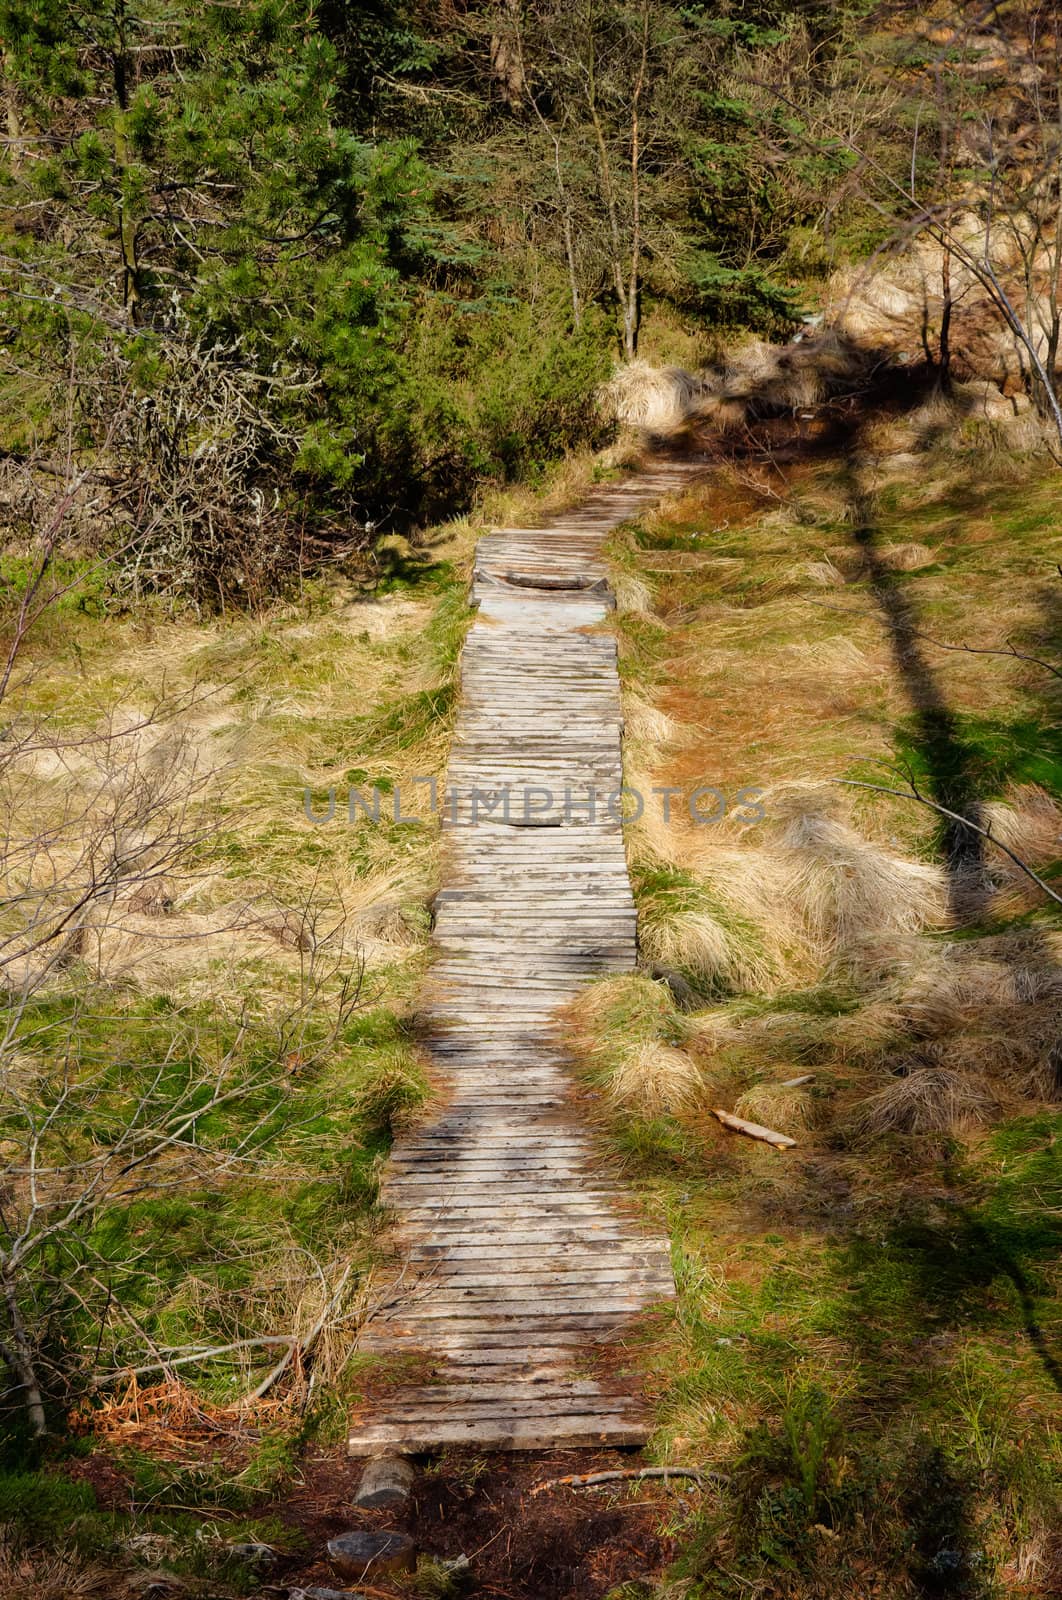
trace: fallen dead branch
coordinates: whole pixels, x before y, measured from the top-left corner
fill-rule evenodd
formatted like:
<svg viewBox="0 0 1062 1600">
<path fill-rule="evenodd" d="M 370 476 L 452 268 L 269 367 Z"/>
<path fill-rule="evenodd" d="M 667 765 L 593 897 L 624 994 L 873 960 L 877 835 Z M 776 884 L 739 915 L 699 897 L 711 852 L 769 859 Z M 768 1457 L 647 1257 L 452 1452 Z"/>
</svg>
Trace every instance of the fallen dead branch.
<svg viewBox="0 0 1062 1600">
<path fill-rule="evenodd" d="M 798 1141 L 788 1136 L 742 1118 L 719 1108 L 713 1108 L 712 1113 L 726 1129 L 766 1143 L 779 1150 L 794 1147 Z"/>
<path fill-rule="evenodd" d="M 730 1482 L 725 1475 L 715 1472 L 685 1467 L 647 1467 L 643 1468 L 616 1469 L 580 1475 L 574 1474 L 543 1481 L 533 1486 L 529 1492 L 533 1496 L 560 1487 L 578 1488 L 595 1486 L 611 1482 L 652 1479 L 666 1481 L 673 1478 L 703 1482 L 708 1481 L 722 1483 Z"/>
<path fill-rule="evenodd" d="M 282 1357 L 261 1382 L 245 1397 L 243 1404 L 250 1404 L 263 1398 L 287 1369 L 297 1355 L 303 1360 L 311 1357 L 317 1342 L 344 1295 L 353 1268 L 349 1264 L 342 1274 L 338 1287 L 324 1307 L 309 1333 L 301 1340 L 292 1336 Z"/>
<path fill-rule="evenodd" d="M 299 1341 L 292 1335 L 265 1335 L 234 1341 L 230 1343 L 177 1354 L 135 1367 L 127 1366 L 96 1375 L 91 1382 L 94 1389 L 101 1389 L 123 1380 L 133 1380 L 158 1373 L 168 1374 L 171 1368 L 216 1360 L 225 1355 L 254 1348 L 287 1347 L 289 1352 L 298 1347 Z"/>
</svg>

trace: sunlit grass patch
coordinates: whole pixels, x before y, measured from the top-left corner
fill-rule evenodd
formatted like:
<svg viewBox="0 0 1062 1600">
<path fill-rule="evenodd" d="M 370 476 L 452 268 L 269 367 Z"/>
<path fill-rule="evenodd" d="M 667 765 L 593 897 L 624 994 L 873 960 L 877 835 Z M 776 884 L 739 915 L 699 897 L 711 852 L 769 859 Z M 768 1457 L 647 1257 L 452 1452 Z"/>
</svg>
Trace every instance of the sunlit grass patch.
<svg viewBox="0 0 1062 1600">
<path fill-rule="evenodd" d="M 685 1551 L 662 1594 L 729 1597 L 748 1588 L 787 1598 L 936 1593 L 969 1599 L 1049 1593 L 1060 1457 L 1049 1417 L 1058 1397 L 1058 1165 L 1052 1141 L 1062 1087 L 1058 1039 L 1060 951 L 1058 913 L 997 847 L 985 847 L 986 906 L 977 921 L 955 908 L 935 816 L 910 801 L 833 787 L 831 778 L 854 777 L 930 795 L 962 778 L 996 835 L 1054 883 L 1059 855 L 1056 679 L 1041 666 L 961 647 L 1016 648 L 1060 664 L 1056 601 L 1047 589 L 1061 544 L 1054 479 L 1029 483 L 1027 512 L 1004 462 L 997 484 L 967 480 L 951 455 L 936 453 L 931 476 L 896 471 L 854 513 L 847 470 L 797 469 L 787 505 L 743 503 L 735 520 L 723 485 L 706 485 L 702 511 L 645 518 L 628 546 L 652 577 L 659 630 L 634 616 L 619 619 L 631 720 L 629 783 L 764 787 L 765 822 L 693 827 L 679 805 L 669 828 L 657 813 L 627 831 L 649 970 L 696 979 L 683 944 L 692 917 L 711 918 L 698 965 L 717 976 L 683 998 L 681 1051 L 700 1067 L 702 1095 L 607 1129 L 631 1179 L 671 1227 L 680 1298 L 674 1328 L 656 1353 L 660 1459 L 701 1463 L 725 1476 L 674 1522 Z M 797 1138 L 784 1155 L 721 1131 L 707 1113 L 716 1104 Z M 617 1050 L 628 1022 L 587 1018 L 582 1059 Z M 874 526 L 855 539 L 870 504 Z"/>
<path fill-rule="evenodd" d="M 689 871 L 662 865 L 636 870 L 634 882 L 639 912 L 640 946 L 644 955 L 662 966 L 674 969 L 706 997 L 762 986 L 771 980 L 771 963 L 760 947 L 756 926 L 717 898 L 705 882 L 699 880 Z"/>
</svg>

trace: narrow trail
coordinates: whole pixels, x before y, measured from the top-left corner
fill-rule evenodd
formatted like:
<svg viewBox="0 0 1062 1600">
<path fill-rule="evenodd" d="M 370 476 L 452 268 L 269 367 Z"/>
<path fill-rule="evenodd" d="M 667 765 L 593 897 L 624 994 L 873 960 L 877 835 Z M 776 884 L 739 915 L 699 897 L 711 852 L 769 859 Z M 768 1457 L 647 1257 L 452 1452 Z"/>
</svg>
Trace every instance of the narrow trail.
<svg viewBox="0 0 1062 1600">
<path fill-rule="evenodd" d="M 495 530 L 478 545 L 472 595 L 479 611 L 462 653 L 462 695 L 443 808 L 444 886 L 436 900 L 436 960 L 423 1006 L 433 1059 L 450 1090 L 446 1108 L 396 1143 L 382 1197 L 395 1214 L 395 1265 L 379 1311 L 362 1334 L 362 1351 L 419 1356 L 417 1382 L 387 1390 L 353 1419 L 349 1447 L 354 1455 L 423 1451 L 466 1442 L 486 1451 L 642 1444 L 649 1432 L 644 1399 L 610 1374 L 606 1354 L 636 1313 L 675 1294 L 666 1239 L 650 1237 L 622 1208 L 623 1190 L 601 1175 L 590 1135 L 569 1100 L 571 1080 L 554 1013 L 590 977 L 635 967 L 636 920 L 615 796 L 620 789 L 622 716 L 615 639 L 594 629 L 613 606 L 599 547 L 618 525 L 689 481 L 698 468 L 669 462 L 592 497 L 545 528 Z"/>
</svg>

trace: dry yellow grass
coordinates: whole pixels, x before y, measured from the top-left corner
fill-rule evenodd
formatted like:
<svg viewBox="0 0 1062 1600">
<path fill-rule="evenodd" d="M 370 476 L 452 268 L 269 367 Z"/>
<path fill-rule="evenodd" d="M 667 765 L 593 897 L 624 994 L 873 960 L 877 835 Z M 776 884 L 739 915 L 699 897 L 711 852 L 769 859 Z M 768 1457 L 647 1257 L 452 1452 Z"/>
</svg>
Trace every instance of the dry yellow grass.
<svg viewBox="0 0 1062 1600">
<path fill-rule="evenodd" d="M 851 521 L 849 501 L 828 474 L 798 478 L 804 524 L 746 492 L 746 524 L 733 520 L 734 486 L 709 484 L 702 505 L 658 512 L 641 547 L 626 554 L 651 569 L 669 636 L 633 635 L 628 647 L 639 664 L 648 649 L 653 668 L 631 697 L 626 780 L 646 797 L 645 813 L 627 832 L 630 860 L 645 884 L 640 937 L 645 958 L 703 981 L 715 995 L 750 996 L 786 1009 L 755 1016 L 737 1000 L 690 1021 L 699 1059 L 742 1064 L 734 1085 L 752 1119 L 772 1122 L 758 1079 L 764 1064 L 798 1071 L 809 1057 L 846 1066 L 845 1106 L 867 1100 L 868 1129 L 970 1129 L 1001 1110 L 1056 1101 L 1062 1092 L 1060 955 L 1041 917 L 1028 932 L 975 940 L 942 938 L 956 915 L 930 814 L 902 801 L 855 795 L 828 782 L 860 761 L 890 757 L 889 729 L 913 727 L 911 694 L 884 613 L 867 590 L 863 550 L 821 539 L 818 524 L 838 530 Z M 890 509 L 874 545 L 882 567 L 901 581 L 926 668 L 962 739 L 964 719 L 996 719 L 1004 730 L 1018 705 L 1053 705 L 1054 685 L 1036 668 L 996 657 L 935 650 L 931 640 L 1035 639 L 1044 626 L 1034 558 L 1004 540 L 991 518 L 1011 514 L 1012 500 L 978 517 L 967 514 L 969 481 L 955 458 L 936 458 L 932 475 L 912 456 L 889 492 L 917 511 L 917 527 Z M 1062 857 L 1062 808 L 1044 789 L 1025 782 L 984 805 L 985 820 L 1001 843 L 1041 868 Z M 652 787 L 673 784 L 686 793 L 705 781 L 733 791 L 751 782 L 763 790 L 764 822 L 693 827 L 680 798 L 667 822 Z M 1044 912 L 1044 897 L 1003 852 L 987 847 L 988 914 L 1000 918 Z M 864 586 L 838 603 L 853 614 L 845 621 L 808 602 L 822 586 Z M 823 1016 L 788 1010 L 789 992 L 822 993 Z M 682 731 L 682 738 L 654 738 L 653 704 Z M 1050 552 L 1050 511 L 1045 501 L 1043 547 Z M 755 388 L 757 359 L 752 351 L 747 380 Z"/>
<path fill-rule="evenodd" d="M 627 426 L 640 428 L 651 434 L 667 434 L 679 427 L 688 414 L 691 403 L 700 390 L 697 376 L 678 366 L 655 367 L 643 360 L 636 360 L 617 368 L 598 393 L 598 404 L 605 415 Z"/>
<path fill-rule="evenodd" d="M 695 373 L 677 366 L 656 367 L 640 359 L 619 367 L 599 392 L 599 404 L 606 415 L 651 437 L 679 435 L 689 425 L 725 433 L 743 426 L 757 403 L 796 410 L 817 404 L 857 375 L 866 363 L 860 351 L 840 333 L 829 329 L 800 343 L 778 346 L 753 338 L 729 352 L 721 362 Z"/>
<path fill-rule="evenodd" d="M 643 915 L 640 937 L 641 950 L 645 956 L 666 968 L 674 968 L 710 986 L 744 991 L 769 988 L 774 975 L 770 959 L 759 952 L 743 933 L 734 931 L 708 911 L 690 908 L 656 916 Z"/>
<path fill-rule="evenodd" d="M 614 1105 L 649 1117 L 668 1112 L 675 1113 L 693 1104 L 702 1091 L 702 1080 L 695 1063 L 685 1052 L 657 1041 L 643 1041 L 619 1056 L 608 1080 L 608 1095 Z"/>
<path fill-rule="evenodd" d="M 0 1544 L 0 1590 L 8 1600 L 76 1600 L 80 1597 L 103 1597 L 114 1592 L 115 1577 L 111 1564 L 87 1561 L 76 1552 L 47 1554 L 35 1548 L 31 1562 L 22 1550 L 17 1539 L 5 1537 Z M 172 1554 L 172 1546 L 164 1540 L 165 1549 L 159 1547 L 158 1556 Z M 144 1552 L 149 1560 L 153 1552 L 148 1550 Z"/>
<path fill-rule="evenodd" d="M 874 545 L 873 557 L 876 567 L 893 572 L 911 572 L 933 564 L 937 558 L 937 553 L 926 545 L 918 542 L 886 543 Z M 867 555 L 858 547 L 841 545 L 828 548 L 826 555 L 828 562 L 847 578 L 853 578 L 865 575 L 867 566 Z"/>
<path fill-rule="evenodd" d="M 404 790 L 405 811 L 428 793 L 410 780 L 442 773 L 447 747 L 446 720 L 426 716 L 409 743 L 388 731 L 388 719 L 444 683 L 449 672 L 426 639 L 437 602 L 397 595 L 375 599 L 342 584 L 302 605 L 278 605 L 271 617 L 233 617 L 205 622 L 156 620 L 146 642 L 135 620 L 87 629 L 79 648 L 88 670 L 65 696 L 66 662 L 41 655 L 26 708 L 48 716 L 54 729 L 30 755 L 26 783 L 7 785 L 9 832 L 31 831 L 51 809 L 64 814 L 62 847 L 51 851 L 53 873 L 63 853 L 75 863 L 84 855 L 105 811 L 118 803 L 134 825 L 123 826 L 122 852 L 140 851 L 129 887 L 95 904 L 75 952 L 95 980 L 189 997 L 252 991 L 257 1001 L 290 993 L 313 949 L 324 942 L 332 968 L 358 961 L 381 970 L 421 959 L 427 939 L 426 903 L 435 884 L 435 828 L 389 826 L 390 793 L 383 798 L 381 825 L 346 819 L 347 790 L 380 784 Z M 138 879 L 152 866 L 149 838 L 139 839 L 133 813 L 147 801 L 158 812 L 158 789 L 172 790 L 172 810 L 183 826 L 207 829 L 203 843 L 167 877 L 168 891 L 149 904 Z M 336 792 L 335 819 L 318 826 L 304 812 L 304 787 L 313 790 L 315 811 L 323 815 L 325 791 Z"/>
<path fill-rule="evenodd" d="M 650 616 L 653 608 L 653 591 L 649 582 L 635 574 L 622 569 L 617 569 L 611 574 L 610 583 L 619 613 L 637 616 Z"/>
<path fill-rule="evenodd" d="M 648 746 L 652 751 L 676 742 L 683 737 L 684 730 L 676 720 L 647 699 L 632 691 L 624 697 L 624 739 L 627 746 Z"/>
<path fill-rule="evenodd" d="M 704 1092 L 703 1077 L 694 1056 L 682 1047 L 696 1032 L 678 1011 L 667 986 L 641 973 L 600 981 L 589 986 L 566 1007 L 564 1014 L 575 1055 L 583 1060 L 611 1107 L 643 1117 L 679 1112 L 695 1104 Z"/>
<path fill-rule="evenodd" d="M 743 1092 L 735 1102 L 734 1109 L 738 1116 L 776 1131 L 796 1137 L 810 1125 L 812 1103 L 810 1095 L 802 1088 L 787 1088 L 779 1085 L 759 1084 Z"/>
<path fill-rule="evenodd" d="M 670 825 L 664 821 L 661 803 L 649 807 L 632 833 L 635 849 L 694 874 L 729 917 L 676 905 L 668 916 L 647 915 L 643 921 L 642 946 L 651 959 L 718 979 L 736 988 L 770 991 L 784 984 L 815 979 L 837 962 L 860 951 L 869 935 L 905 934 L 945 923 L 947 900 L 945 877 L 939 867 L 911 860 L 861 835 L 842 815 L 845 803 L 836 790 L 817 784 L 787 785 L 767 790 L 762 800 L 768 819 L 750 828 L 731 819 L 706 827 L 695 827 L 676 805 Z M 650 794 L 651 780 L 639 774 L 641 793 Z"/>
<path fill-rule="evenodd" d="M 1062 808 L 1037 784 L 1012 785 L 1004 800 L 987 803 L 983 808 L 984 825 L 996 839 L 1033 867 L 1042 867 L 1058 859 L 1062 851 Z M 1042 904 L 1042 893 L 1011 857 L 989 845 L 988 853 L 996 889 L 994 904 L 997 914 L 1007 914 L 1035 908 Z"/>
</svg>

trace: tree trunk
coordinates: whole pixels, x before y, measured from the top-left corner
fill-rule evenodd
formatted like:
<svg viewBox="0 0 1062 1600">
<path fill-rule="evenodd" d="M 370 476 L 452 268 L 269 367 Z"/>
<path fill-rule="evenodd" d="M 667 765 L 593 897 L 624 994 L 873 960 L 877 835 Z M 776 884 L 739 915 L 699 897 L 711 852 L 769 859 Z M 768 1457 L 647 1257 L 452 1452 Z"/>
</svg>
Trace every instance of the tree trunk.
<svg viewBox="0 0 1062 1600">
<path fill-rule="evenodd" d="M 139 303 L 139 270 L 135 224 L 129 216 L 125 200 L 124 189 L 130 163 L 130 151 L 126 119 L 128 110 L 128 74 L 126 50 L 124 4 L 115 9 L 118 29 L 112 60 L 112 76 L 116 106 L 114 130 L 114 153 L 116 182 L 118 187 L 117 218 L 122 267 L 122 287 L 123 305 L 132 322 L 136 322 Z"/>
<path fill-rule="evenodd" d="M 645 82 L 648 60 L 649 0 L 643 0 L 641 53 L 638 73 L 631 100 L 631 152 L 630 159 L 632 222 L 631 244 L 626 298 L 623 310 L 624 320 L 623 330 L 625 355 L 628 361 L 636 359 L 640 316 L 640 266 L 641 244 L 640 169 L 641 150 L 640 137 L 640 104 Z"/>
<path fill-rule="evenodd" d="M 622 251 L 619 225 L 606 142 L 597 103 L 594 46 L 591 36 L 586 74 L 587 86 L 587 103 L 595 135 L 601 188 L 608 218 L 611 243 L 611 268 L 618 309 L 626 317 L 627 294 L 623 274 Z M 625 329 L 624 348 L 626 352 L 627 345 Z"/>
<path fill-rule="evenodd" d="M 560 149 L 559 140 L 554 136 L 556 182 L 562 210 L 562 230 L 567 266 L 574 328 L 579 331 L 582 321 L 582 309 L 576 269 L 570 202 L 564 185 L 560 160 Z"/>
<path fill-rule="evenodd" d="M 5 51 L 2 60 L 2 73 L 9 160 L 12 173 L 17 175 L 22 164 L 23 131 L 19 115 L 17 89 L 11 69 L 11 59 Z"/>
<path fill-rule="evenodd" d="M 945 385 L 949 382 L 950 366 L 950 331 L 953 305 L 951 287 L 950 253 L 945 249 L 942 259 L 941 275 L 942 281 L 942 311 L 939 340 L 938 365 L 941 378 Z"/>
<path fill-rule="evenodd" d="M 42 1438 L 48 1430 L 42 1394 L 36 1375 L 31 1347 L 27 1338 L 14 1284 L 8 1279 L 4 1283 L 3 1292 L 11 1334 L 11 1342 L 0 1345 L 0 1349 L 18 1384 L 23 1390 L 25 1404 L 33 1437 Z"/>
<path fill-rule="evenodd" d="M 636 278 L 632 277 L 630 282 L 628 298 L 624 308 L 623 325 L 623 342 L 625 358 L 631 362 L 637 357 L 638 330 L 637 295 Z"/>
<path fill-rule="evenodd" d="M 573 326 L 578 331 L 582 322 L 582 307 L 577 275 L 572 224 L 571 202 L 563 174 L 560 136 L 548 123 L 529 85 L 524 55 L 523 35 L 520 24 L 519 7 L 515 0 L 507 0 L 507 7 L 514 20 L 515 38 L 521 94 L 526 96 L 532 110 L 543 132 L 552 142 L 554 153 L 554 175 L 560 213 L 572 308 Z"/>
</svg>

